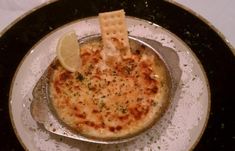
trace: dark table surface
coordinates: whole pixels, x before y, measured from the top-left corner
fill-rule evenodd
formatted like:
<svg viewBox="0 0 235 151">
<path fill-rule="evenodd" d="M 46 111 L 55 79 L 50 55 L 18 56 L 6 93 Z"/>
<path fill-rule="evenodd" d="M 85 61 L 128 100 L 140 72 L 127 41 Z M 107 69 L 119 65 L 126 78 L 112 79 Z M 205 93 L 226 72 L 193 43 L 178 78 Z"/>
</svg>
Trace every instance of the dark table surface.
<svg viewBox="0 0 235 151">
<path fill-rule="evenodd" d="M 23 149 L 16 137 L 13 130 L 9 116 L 8 103 L 9 91 L 12 78 L 19 63 L 28 50 L 39 40 L 51 31 L 62 25 L 77 19 L 96 15 L 100 12 L 109 11 L 124 8 L 127 15 L 137 17 L 151 21 L 158 24 L 174 33 L 187 43 L 194 52 L 201 62 L 206 72 L 211 89 L 211 109 L 210 116 L 207 127 L 200 141 L 194 150 L 203 151 L 228 151 L 235 150 L 235 111 L 234 107 L 235 97 L 235 58 L 230 49 L 223 39 L 209 26 L 203 21 L 195 16 L 191 13 L 178 6 L 164 1 L 156 0 L 102 0 L 88 0 L 84 1 L 74 0 L 60 0 L 52 3 L 37 10 L 21 19 L 8 30 L 0 37 L 0 100 L 0 151 L 18 151 Z M 17 48 L 17 54 L 14 52 Z"/>
</svg>

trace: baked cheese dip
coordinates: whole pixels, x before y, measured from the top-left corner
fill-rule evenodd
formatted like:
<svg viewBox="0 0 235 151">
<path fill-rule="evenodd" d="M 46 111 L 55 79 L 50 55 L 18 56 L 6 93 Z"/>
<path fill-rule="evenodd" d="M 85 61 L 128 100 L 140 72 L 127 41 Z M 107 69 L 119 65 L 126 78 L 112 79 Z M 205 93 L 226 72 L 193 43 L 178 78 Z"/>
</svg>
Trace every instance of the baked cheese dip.
<svg viewBox="0 0 235 151">
<path fill-rule="evenodd" d="M 51 67 L 49 89 L 49 94 L 52 106 L 59 120 L 64 123 L 73 130 L 88 137 L 105 140 L 112 140 L 130 137 L 135 135 L 151 127 L 162 114 L 166 108 L 169 100 L 170 80 L 167 68 L 164 63 L 154 51 L 148 46 L 134 38 L 129 38 L 125 21 L 125 14 L 123 10 L 108 12 L 99 14 L 99 18 L 101 29 L 101 38 L 97 37 L 89 38 L 78 44 L 75 33 L 65 35 L 59 43 L 58 48 L 57 59 Z"/>
<path fill-rule="evenodd" d="M 63 67 L 58 60 L 53 63 L 51 71 L 49 89 L 51 103 L 59 119 L 68 126 L 79 133 L 92 138 L 107 140 L 118 139 L 133 136 L 151 127 L 162 114 L 168 105 L 169 97 L 169 91 L 170 87 L 168 71 L 164 63 L 155 53 L 150 51 L 149 48 L 141 44 L 137 45 L 135 40 L 130 40 L 130 53 L 128 57 L 123 57 L 118 45 L 120 44 L 116 38 L 112 39 L 114 45 L 108 50 L 103 45 L 102 40 L 98 39 L 91 40 L 80 44 L 80 56 L 82 64 L 76 72 L 70 72 Z"/>
</svg>

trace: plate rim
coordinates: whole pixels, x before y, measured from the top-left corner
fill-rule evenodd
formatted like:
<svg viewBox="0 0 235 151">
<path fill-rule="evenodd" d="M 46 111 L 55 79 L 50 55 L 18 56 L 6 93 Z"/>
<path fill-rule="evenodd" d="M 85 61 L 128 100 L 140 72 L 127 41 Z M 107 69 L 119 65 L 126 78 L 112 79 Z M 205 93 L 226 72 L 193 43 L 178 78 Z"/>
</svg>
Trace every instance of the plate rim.
<svg viewBox="0 0 235 151">
<path fill-rule="evenodd" d="M 231 43 L 221 31 L 213 24 L 207 19 L 195 11 L 188 7 L 174 0 L 165 0 L 165 1 L 174 5 L 178 7 L 183 9 L 184 10 L 188 12 L 194 16 L 198 18 L 212 29 L 215 33 L 219 35 L 219 36 L 228 47 L 229 47 L 230 51 L 232 51 L 232 52 L 235 57 L 235 45 L 234 47 Z"/>
<path fill-rule="evenodd" d="M 190 151 L 194 150 L 194 149 L 201 139 L 206 129 L 209 120 L 211 108 L 211 90 L 209 81 L 205 70 L 201 62 L 192 49 L 180 38 L 175 34 L 169 30 L 153 22 L 143 19 L 133 16 L 126 16 L 127 18 L 136 20 L 141 21 L 145 23 L 151 24 L 151 26 L 157 27 L 171 35 L 184 45 L 191 54 L 198 64 L 201 71 L 205 80 L 206 86 L 206 88 L 208 92 L 208 105 L 204 123 L 200 132 L 196 139 L 190 147 Z M 80 18 L 64 24 L 51 31 L 44 36 L 33 45 L 26 53 L 20 61 L 12 78 L 10 87 L 8 103 L 8 112 L 9 110 L 11 124 L 13 128 L 15 134 L 18 140 L 24 149 L 25 150 L 30 150 L 27 146 L 23 141 L 17 130 L 16 125 L 13 118 L 12 107 L 12 92 L 17 75 L 21 67 L 25 60 L 30 54 L 35 47 L 39 45 L 42 41 L 52 34 L 60 30 L 65 27 L 73 24 L 77 22 L 86 20 L 90 19 L 94 19 L 98 17 L 96 16 L 88 16 L 90 17 Z"/>
</svg>

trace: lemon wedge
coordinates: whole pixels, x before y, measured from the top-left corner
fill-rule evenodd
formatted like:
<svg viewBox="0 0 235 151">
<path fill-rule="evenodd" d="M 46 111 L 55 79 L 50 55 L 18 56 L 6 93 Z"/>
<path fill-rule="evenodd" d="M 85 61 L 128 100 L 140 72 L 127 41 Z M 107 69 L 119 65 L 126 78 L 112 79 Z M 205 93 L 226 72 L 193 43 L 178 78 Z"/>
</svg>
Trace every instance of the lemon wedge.
<svg viewBox="0 0 235 151">
<path fill-rule="evenodd" d="M 67 70 L 71 72 L 74 72 L 78 70 L 81 64 L 80 54 L 80 50 L 78 41 L 77 40 L 77 36 L 75 32 L 73 31 L 74 32 L 70 32 L 64 35 L 59 39 L 56 50 L 57 56 L 62 66 Z"/>
</svg>

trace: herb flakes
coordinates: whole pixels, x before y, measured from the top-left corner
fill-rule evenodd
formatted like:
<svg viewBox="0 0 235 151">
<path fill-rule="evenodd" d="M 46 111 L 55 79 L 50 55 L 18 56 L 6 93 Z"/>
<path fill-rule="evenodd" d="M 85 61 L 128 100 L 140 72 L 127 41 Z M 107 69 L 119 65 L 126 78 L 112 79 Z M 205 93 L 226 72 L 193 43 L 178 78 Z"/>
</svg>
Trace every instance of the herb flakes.
<svg viewBox="0 0 235 151">
<path fill-rule="evenodd" d="M 85 79 L 83 75 L 82 74 L 78 72 L 78 74 L 76 78 L 77 80 L 82 81 Z"/>
</svg>

